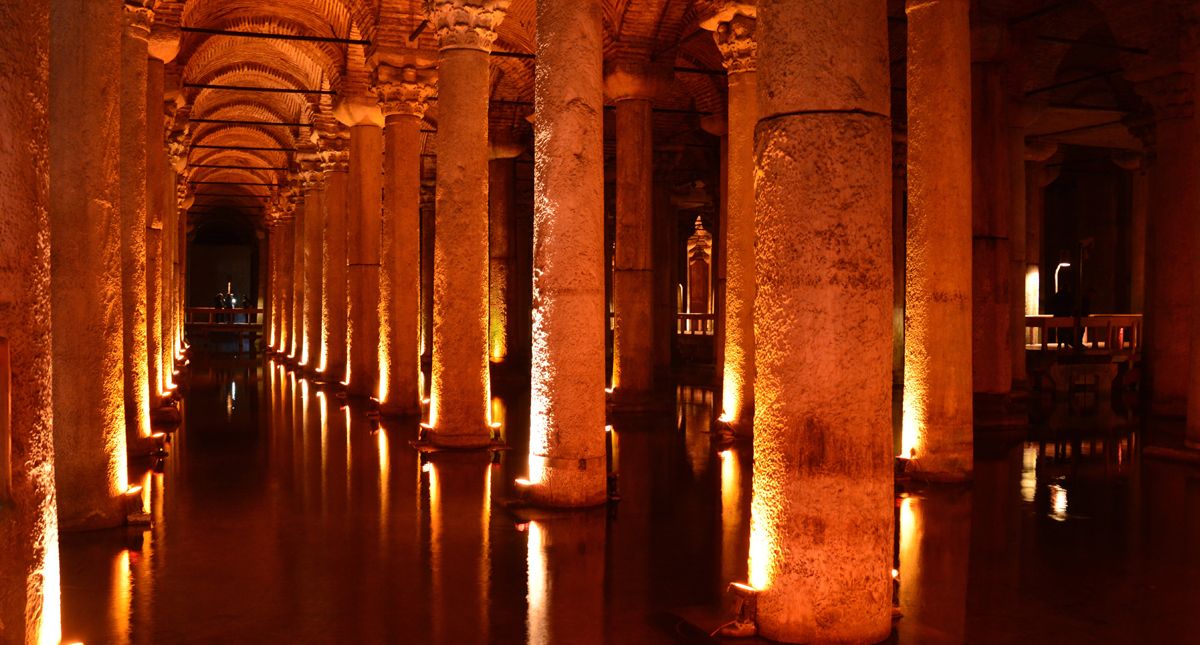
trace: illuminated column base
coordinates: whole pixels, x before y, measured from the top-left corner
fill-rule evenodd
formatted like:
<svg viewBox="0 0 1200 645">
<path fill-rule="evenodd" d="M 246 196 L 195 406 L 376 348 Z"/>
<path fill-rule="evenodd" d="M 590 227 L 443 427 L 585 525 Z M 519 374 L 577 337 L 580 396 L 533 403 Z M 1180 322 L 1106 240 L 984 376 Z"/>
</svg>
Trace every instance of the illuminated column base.
<svg viewBox="0 0 1200 645">
<path fill-rule="evenodd" d="M 882 641 L 891 631 L 894 504 L 891 423 L 891 136 L 886 3 L 879 0 L 759 0 L 758 9 L 760 120 L 756 132 L 756 263 L 758 291 L 755 306 L 757 375 L 749 569 L 751 585 L 757 590 L 757 620 L 759 635 L 776 641 L 814 643 L 870 643 Z M 778 333 L 794 325 L 800 311 L 806 321 L 806 334 Z M 854 343 L 845 342 L 846 329 L 854 329 Z"/>
<path fill-rule="evenodd" d="M 965 3 L 949 0 L 913 1 L 908 10 L 909 120 L 918 127 L 910 127 L 907 152 L 909 213 L 907 230 L 904 401 L 901 457 L 911 458 L 907 472 L 917 478 L 954 481 L 970 478 L 973 456 L 972 333 L 972 258 L 970 102 L 970 51 L 968 13 Z"/>
<path fill-rule="evenodd" d="M 601 9 L 598 0 L 582 2 L 542 2 L 537 7 L 539 73 L 534 87 L 539 117 L 534 127 L 534 244 L 539 250 L 534 259 L 536 306 L 533 315 L 529 477 L 522 490 L 529 502 L 551 506 L 589 506 L 604 503 L 607 491 L 605 420 L 604 273 Z"/>
</svg>

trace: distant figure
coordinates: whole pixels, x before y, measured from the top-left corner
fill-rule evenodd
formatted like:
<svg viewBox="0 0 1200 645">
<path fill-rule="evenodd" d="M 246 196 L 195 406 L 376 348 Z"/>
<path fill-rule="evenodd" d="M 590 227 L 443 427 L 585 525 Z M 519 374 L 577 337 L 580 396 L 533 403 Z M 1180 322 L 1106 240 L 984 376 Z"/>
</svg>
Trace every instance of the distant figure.
<svg viewBox="0 0 1200 645">
<path fill-rule="evenodd" d="M 222 292 L 218 292 L 214 297 L 213 304 L 214 308 L 221 309 L 225 308 L 225 294 Z M 223 322 L 224 316 L 218 312 L 213 319 L 216 322 Z"/>
<path fill-rule="evenodd" d="M 240 302 L 242 309 L 246 310 L 244 314 L 246 323 L 253 322 L 250 310 L 252 308 L 250 298 L 244 293 L 240 298 Z"/>
</svg>

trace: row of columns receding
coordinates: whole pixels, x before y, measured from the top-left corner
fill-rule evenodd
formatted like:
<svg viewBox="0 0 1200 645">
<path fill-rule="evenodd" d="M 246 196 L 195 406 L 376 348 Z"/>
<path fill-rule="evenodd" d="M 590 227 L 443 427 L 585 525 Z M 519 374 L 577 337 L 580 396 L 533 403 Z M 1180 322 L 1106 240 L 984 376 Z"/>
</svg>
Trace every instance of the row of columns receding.
<svg viewBox="0 0 1200 645">
<path fill-rule="evenodd" d="M 874 0 L 760 0 L 757 6 L 728 2 L 711 20 L 729 72 L 722 418 L 735 431 L 755 435 L 749 584 L 757 590 L 760 634 L 783 641 L 877 641 L 890 631 L 893 504 L 890 417 L 892 334 L 892 133 L 885 3 Z M 0 582 L 0 622 L 53 631 L 54 608 L 36 596 L 57 587 L 57 529 L 111 526 L 124 520 L 128 453 L 148 446 L 154 409 L 169 389 L 180 339 L 185 238 L 175 179 L 182 150 L 161 139 L 162 64 L 175 54 L 151 37 L 143 4 L 29 3 L 17 20 L 41 46 L 2 49 L 33 101 L 19 106 L 6 130 L 27 138 L 35 163 L 3 154 L 20 187 L 4 190 L 5 256 L 22 259 L 5 267 L 0 329 L 19 380 L 11 389 L 14 469 L 4 483 L 0 534 L 6 544 Z M 375 73 L 386 124 L 354 123 L 348 142 L 328 135 L 302 160 L 303 184 L 292 205 L 277 204 L 269 237 L 271 343 L 399 415 L 420 410 L 418 250 L 421 117 L 433 86 L 420 69 L 381 66 Z M 535 89 L 535 303 L 532 346 L 530 475 L 523 488 L 532 502 L 556 506 L 599 505 L 605 497 L 605 422 L 603 162 L 603 25 L 600 0 L 542 0 L 537 6 L 538 68 Z M 967 3 L 950 0 L 909 1 L 905 418 L 914 428 L 915 469 L 934 479 L 970 476 L 973 381 L 981 371 L 971 334 L 987 320 L 1000 340 L 986 369 L 1017 374 L 1010 323 L 1017 313 L 1008 297 L 978 305 L 980 232 L 972 229 L 974 146 L 1016 147 L 1003 128 L 981 136 L 971 117 L 980 97 L 1003 97 L 972 65 Z M 488 408 L 488 53 L 506 3 L 495 0 L 452 0 L 430 15 L 440 39 L 437 88 L 440 115 L 429 442 L 442 447 L 484 447 L 493 441 Z M 614 398 L 636 406 L 648 392 L 648 242 L 651 74 L 607 77 L 619 123 Z M 1148 319 L 1159 403 L 1182 400 L 1188 386 L 1186 285 L 1147 281 L 1157 317 Z M 1191 121 L 1171 112 L 1158 125 L 1160 146 L 1152 194 L 1195 201 L 1183 170 L 1194 146 Z M 1149 242 L 1169 255 L 1183 247 L 1189 224 L 1164 220 Z M 1023 257 L 996 251 L 997 276 Z M 1186 214 L 1165 201 L 1150 210 Z M 1006 214 L 994 214 L 988 225 L 1003 228 Z"/>
</svg>

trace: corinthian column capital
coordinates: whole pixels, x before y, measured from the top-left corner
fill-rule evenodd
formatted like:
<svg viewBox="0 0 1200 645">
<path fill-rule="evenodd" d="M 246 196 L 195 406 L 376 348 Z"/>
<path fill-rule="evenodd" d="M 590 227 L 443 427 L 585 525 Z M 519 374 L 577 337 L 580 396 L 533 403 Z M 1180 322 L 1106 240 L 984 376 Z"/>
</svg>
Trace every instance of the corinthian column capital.
<svg viewBox="0 0 1200 645">
<path fill-rule="evenodd" d="M 722 0 L 709 5 L 709 18 L 700 23 L 702 27 L 714 32 L 714 38 L 723 58 L 724 66 L 729 74 L 756 71 L 757 43 L 755 38 L 756 8 L 753 2 Z"/>
<path fill-rule="evenodd" d="M 420 70 L 412 66 L 396 67 L 381 63 L 373 72 L 372 89 L 378 98 L 381 110 L 385 116 L 396 115 L 411 115 L 419 119 L 424 117 L 430 99 L 436 92 L 436 83 L 430 70 Z"/>
<path fill-rule="evenodd" d="M 504 17 L 510 0 L 428 0 L 427 7 L 430 22 L 435 27 L 441 49 L 476 49 L 489 52 L 497 36 L 496 29 Z"/>
<path fill-rule="evenodd" d="M 150 0 L 125 0 L 123 4 L 124 10 L 124 23 L 127 35 L 143 41 L 148 41 L 154 20 L 154 13 L 150 6 Z"/>
</svg>

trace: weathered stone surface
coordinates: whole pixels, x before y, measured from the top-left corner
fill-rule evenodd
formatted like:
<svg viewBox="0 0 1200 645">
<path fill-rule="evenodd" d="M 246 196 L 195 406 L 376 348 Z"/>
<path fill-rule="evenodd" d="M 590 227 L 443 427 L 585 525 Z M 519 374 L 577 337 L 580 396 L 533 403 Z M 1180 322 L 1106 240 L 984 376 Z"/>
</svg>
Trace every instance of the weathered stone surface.
<svg viewBox="0 0 1200 645">
<path fill-rule="evenodd" d="M 602 503 L 606 496 L 605 419 L 603 164 L 602 24 L 599 0 L 555 0 L 538 3 L 538 66 L 534 97 L 539 118 L 535 126 L 534 299 L 530 426 L 530 468 L 528 493 L 535 502 L 555 506 L 587 506 Z"/>
</svg>

